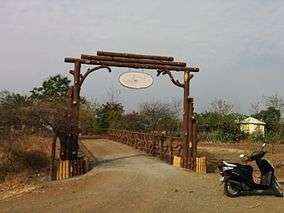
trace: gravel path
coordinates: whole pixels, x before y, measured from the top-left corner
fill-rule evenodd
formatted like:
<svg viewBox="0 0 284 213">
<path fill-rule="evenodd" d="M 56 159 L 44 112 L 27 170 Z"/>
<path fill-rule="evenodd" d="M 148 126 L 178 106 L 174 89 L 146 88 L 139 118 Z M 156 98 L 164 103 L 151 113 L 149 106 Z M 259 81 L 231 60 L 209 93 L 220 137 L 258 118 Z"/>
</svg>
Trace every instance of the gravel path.
<svg viewBox="0 0 284 213">
<path fill-rule="evenodd" d="M 83 176 L 67 180 L 48 183 L 30 193 L 25 194 L 20 197 L 0 202 L 0 212 L 101 212 L 180 212 L 269 212 L 284 212 L 284 199 L 273 197 L 252 197 L 228 198 L 223 195 L 223 189 L 218 182 L 219 176 L 215 174 L 199 175 L 180 168 L 176 168 L 161 161 L 156 158 L 150 157 L 125 145 L 105 140 L 87 140 L 83 142 L 99 161 L 99 164 L 91 171 L 87 174 Z"/>
</svg>

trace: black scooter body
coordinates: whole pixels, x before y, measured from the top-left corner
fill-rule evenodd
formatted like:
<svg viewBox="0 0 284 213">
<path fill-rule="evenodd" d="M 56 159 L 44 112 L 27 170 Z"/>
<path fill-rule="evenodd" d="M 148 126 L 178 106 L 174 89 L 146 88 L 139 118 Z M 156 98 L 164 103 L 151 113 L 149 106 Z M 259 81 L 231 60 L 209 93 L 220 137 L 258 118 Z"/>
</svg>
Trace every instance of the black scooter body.
<svg viewBox="0 0 284 213">
<path fill-rule="evenodd" d="M 223 161 L 219 161 L 218 167 L 222 176 L 221 180 L 224 184 L 224 190 L 226 195 L 230 197 L 236 197 L 242 195 L 273 195 L 283 197 L 283 193 L 277 180 L 274 174 L 274 169 L 268 161 L 261 158 L 267 153 L 263 151 L 258 151 L 260 152 L 255 152 L 250 155 L 247 161 L 255 161 L 260 170 L 261 174 L 261 179 L 260 184 L 255 183 L 253 179 L 253 170 L 252 166 L 239 164 L 240 163 L 234 163 Z"/>
</svg>

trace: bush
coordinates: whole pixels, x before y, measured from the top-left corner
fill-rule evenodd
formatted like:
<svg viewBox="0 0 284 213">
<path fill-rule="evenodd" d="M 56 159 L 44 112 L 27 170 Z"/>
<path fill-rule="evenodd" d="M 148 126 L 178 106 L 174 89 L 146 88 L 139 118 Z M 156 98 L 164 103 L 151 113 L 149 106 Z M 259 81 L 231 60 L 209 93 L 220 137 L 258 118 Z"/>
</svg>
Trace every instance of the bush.
<svg viewBox="0 0 284 213">
<path fill-rule="evenodd" d="M 240 126 L 239 128 L 238 120 L 242 119 L 244 115 L 234 114 L 220 114 L 216 112 L 208 112 L 204 113 L 198 114 L 196 116 L 198 120 L 200 128 L 199 134 L 200 134 L 202 140 L 214 142 L 237 142 L 245 138 L 247 136 L 242 132 L 240 130 Z"/>
<path fill-rule="evenodd" d="M 284 138 L 282 134 L 278 132 L 270 132 L 272 131 L 268 132 L 264 135 L 258 134 L 253 134 L 249 136 L 249 138 L 252 142 L 259 143 L 284 143 Z"/>
</svg>

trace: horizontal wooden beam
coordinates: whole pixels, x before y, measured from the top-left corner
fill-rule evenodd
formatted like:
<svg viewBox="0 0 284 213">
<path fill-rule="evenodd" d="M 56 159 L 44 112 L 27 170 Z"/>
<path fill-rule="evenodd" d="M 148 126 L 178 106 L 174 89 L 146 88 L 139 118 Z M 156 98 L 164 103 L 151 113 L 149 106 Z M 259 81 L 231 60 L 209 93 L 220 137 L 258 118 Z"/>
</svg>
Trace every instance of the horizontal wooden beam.
<svg viewBox="0 0 284 213">
<path fill-rule="evenodd" d="M 177 66 L 164 65 L 148 64 L 131 63 L 119 62 L 110 61 L 90 60 L 84 59 L 70 58 L 65 58 L 65 62 L 67 63 L 71 63 L 80 62 L 81 64 L 98 65 L 104 66 L 121 67 L 125 67 L 139 69 L 151 69 L 158 70 L 181 71 L 188 70 L 192 72 L 198 72 L 199 70 L 198 68 L 194 68 Z"/>
<path fill-rule="evenodd" d="M 123 57 L 105 56 L 98 56 L 82 54 L 81 57 L 81 59 L 93 60 L 104 61 L 109 61 L 120 62 L 131 63 L 148 64 L 167 65 L 176 66 L 180 66 L 185 67 L 187 63 L 181 62 L 165 61 L 161 60 L 145 59 L 129 58 Z"/>
<path fill-rule="evenodd" d="M 97 55 L 100 56 L 105 56 L 122 57 L 129 58 L 146 59 L 160 60 L 169 61 L 174 61 L 174 59 L 173 57 L 163 56 L 146 55 L 136 54 L 125 53 L 109 52 L 101 51 L 97 51 Z"/>
</svg>

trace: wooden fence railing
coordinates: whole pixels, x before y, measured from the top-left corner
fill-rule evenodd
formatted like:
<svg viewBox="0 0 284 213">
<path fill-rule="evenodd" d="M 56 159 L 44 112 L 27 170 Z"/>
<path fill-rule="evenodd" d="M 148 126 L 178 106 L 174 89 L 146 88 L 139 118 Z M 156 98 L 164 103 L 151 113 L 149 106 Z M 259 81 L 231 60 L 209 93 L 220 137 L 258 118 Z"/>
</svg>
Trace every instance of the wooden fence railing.
<svg viewBox="0 0 284 213">
<path fill-rule="evenodd" d="M 115 130 L 109 130 L 108 134 L 109 134 L 110 139 L 133 147 L 137 149 L 145 152 L 153 156 L 157 156 L 161 159 L 171 164 L 173 163 L 174 156 L 180 157 L 182 154 L 182 138 L 166 136 L 162 134 L 133 132 L 125 130 L 119 130 L 113 129 Z M 195 159 L 191 161 L 195 164 Z"/>
</svg>

